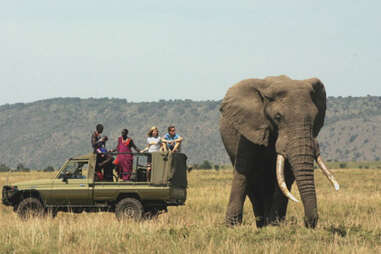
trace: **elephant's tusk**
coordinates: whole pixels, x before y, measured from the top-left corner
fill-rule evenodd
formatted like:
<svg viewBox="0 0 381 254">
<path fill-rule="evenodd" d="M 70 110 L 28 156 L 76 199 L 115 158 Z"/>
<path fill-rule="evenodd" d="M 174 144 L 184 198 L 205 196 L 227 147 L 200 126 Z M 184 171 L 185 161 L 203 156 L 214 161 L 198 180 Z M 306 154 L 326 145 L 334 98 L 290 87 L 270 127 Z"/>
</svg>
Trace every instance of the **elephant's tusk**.
<svg viewBox="0 0 381 254">
<path fill-rule="evenodd" d="M 296 202 L 299 202 L 299 200 L 294 197 L 289 191 L 285 182 L 284 173 L 284 169 L 285 159 L 282 155 L 278 154 L 276 164 L 276 174 L 279 187 L 285 196 L 290 199 Z"/>
<path fill-rule="evenodd" d="M 340 187 L 338 183 L 331 172 L 330 171 L 326 166 L 324 162 L 321 157 L 322 156 L 318 156 L 317 160 L 316 158 L 317 163 L 322 171 L 323 173 L 328 179 L 332 184 L 336 190 L 339 190 Z"/>
</svg>

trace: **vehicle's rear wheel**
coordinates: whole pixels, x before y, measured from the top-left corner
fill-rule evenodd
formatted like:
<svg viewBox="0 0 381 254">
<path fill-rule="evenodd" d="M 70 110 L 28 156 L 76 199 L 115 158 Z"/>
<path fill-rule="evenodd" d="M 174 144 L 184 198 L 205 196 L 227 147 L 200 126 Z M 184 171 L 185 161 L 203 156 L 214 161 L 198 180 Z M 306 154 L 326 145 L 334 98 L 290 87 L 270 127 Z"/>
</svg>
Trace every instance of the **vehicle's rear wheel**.
<svg viewBox="0 0 381 254">
<path fill-rule="evenodd" d="M 134 198 L 125 198 L 120 201 L 117 204 L 115 208 L 115 213 L 118 220 L 130 219 L 139 220 L 142 218 L 143 211 L 144 209 L 142 203 L 138 200 Z"/>
<path fill-rule="evenodd" d="M 17 209 L 17 213 L 21 219 L 26 220 L 33 217 L 41 217 L 45 215 L 45 209 L 43 205 L 39 199 L 30 197 L 25 199 L 20 202 Z"/>
</svg>

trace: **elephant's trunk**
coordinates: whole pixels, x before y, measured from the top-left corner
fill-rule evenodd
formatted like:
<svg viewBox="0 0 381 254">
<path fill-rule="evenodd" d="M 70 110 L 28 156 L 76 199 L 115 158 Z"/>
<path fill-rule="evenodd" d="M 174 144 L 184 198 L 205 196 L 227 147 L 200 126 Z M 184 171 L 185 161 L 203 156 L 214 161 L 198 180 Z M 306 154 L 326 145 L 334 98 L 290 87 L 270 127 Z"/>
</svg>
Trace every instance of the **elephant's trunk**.
<svg viewBox="0 0 381 254">
<path fill-rule="evenodd" d="M 301 198 L 304 206 L 305 216 L 305 226 L 314 228 L 316 226 L 318 218 L 317 209 L 317 204 L 314 180 L 314 167 L 313 169 L 315 155 L 312 131 L 312 124 L 307 121 L 304 121 L 304 126 L 299 126 L 293 129 L 289 136 L 289 140 L 287 150 L 288 160 L 294 174 Z"/>
</svg>

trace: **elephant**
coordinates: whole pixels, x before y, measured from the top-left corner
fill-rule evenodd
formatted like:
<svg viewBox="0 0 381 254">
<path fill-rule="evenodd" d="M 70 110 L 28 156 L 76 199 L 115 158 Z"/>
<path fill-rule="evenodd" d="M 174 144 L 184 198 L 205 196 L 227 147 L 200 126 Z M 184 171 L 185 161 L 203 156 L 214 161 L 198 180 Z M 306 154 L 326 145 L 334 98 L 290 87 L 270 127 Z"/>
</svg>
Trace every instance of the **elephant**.
<svg viewBox="0 0 381 254">
<path fill-rule="evenodd" d="M 223 143 L 233 165 L 234 171 L 229 200 L 225 219 L 225 223 L 232 226 L 242 224 L 243 207 L 246 197 L 251 201 L 256 222 L 258 228 L 268 225 L 277 225 L 285 219 L 289 199 L 299 202 L 290 192 L 291 187 L 295 179 L 304 207 L 304 223 L 307 228 L 313 228 L 317 225 L 318 217 L 314 178 L 314 160 L 336 189 L 339 190 L 339 184 L 326 166 L 321 156 L 317 136 L 324 123 L 326 107 L 326 94 L 324 84 L 317 78 L 302 80 L 294 80 L 285 75 L 268 77 L 261 79 L 249 79 L 243 80 L 229 88 L 220 106 L 220 132 Z"/>
</svg>

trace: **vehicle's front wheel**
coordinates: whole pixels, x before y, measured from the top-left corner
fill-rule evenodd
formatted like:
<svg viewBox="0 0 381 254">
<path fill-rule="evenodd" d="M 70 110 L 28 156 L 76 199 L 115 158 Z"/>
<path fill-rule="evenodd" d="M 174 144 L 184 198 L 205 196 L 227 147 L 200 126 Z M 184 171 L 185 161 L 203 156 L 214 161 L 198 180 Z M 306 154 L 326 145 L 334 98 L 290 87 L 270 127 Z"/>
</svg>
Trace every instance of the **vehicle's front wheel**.
<svg viewBox="0 0 381 254">
<path fill-rule="evenodd" d="M 130 219 L 139 220 L 142 218 L 143 211 L 143 207 L 142 203 L 138 200 L 134 198 L 124 198 L 118 202 L 115 208 L 115 213 L 118 220 Z"/>
<path fill-rule="evenodd" d="M 41 217 L 45 215 L 45 209 L 43 205 L 39 199 L 30 197 L 25 199 L 20 202 L 17 208 L 17 213 L 21 219 L 26 220 L 33 217 Z"/>
</svg>

